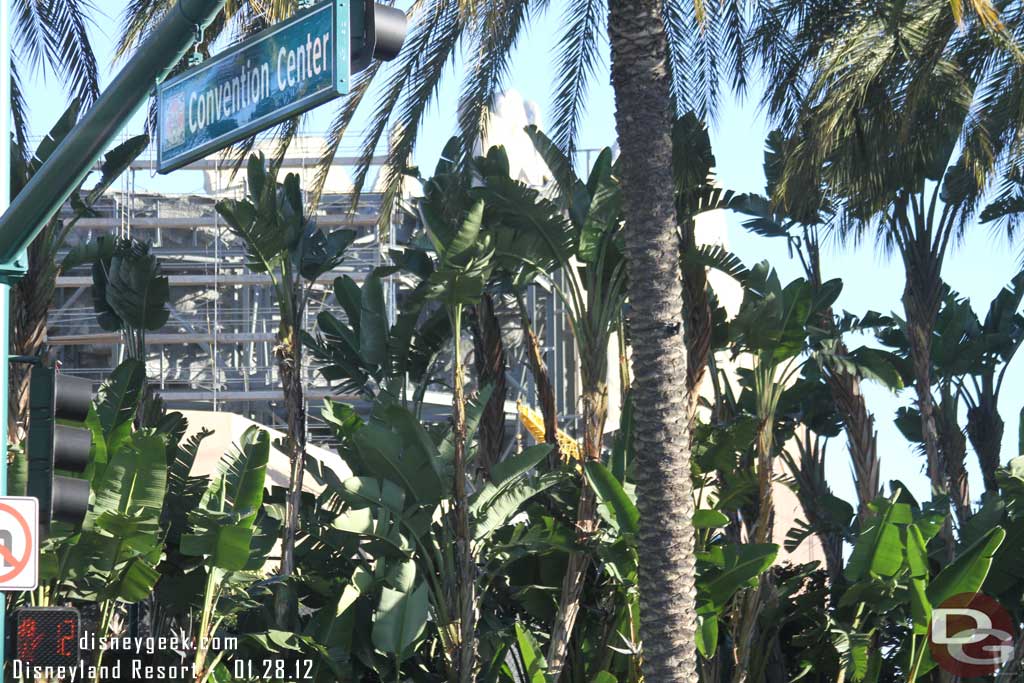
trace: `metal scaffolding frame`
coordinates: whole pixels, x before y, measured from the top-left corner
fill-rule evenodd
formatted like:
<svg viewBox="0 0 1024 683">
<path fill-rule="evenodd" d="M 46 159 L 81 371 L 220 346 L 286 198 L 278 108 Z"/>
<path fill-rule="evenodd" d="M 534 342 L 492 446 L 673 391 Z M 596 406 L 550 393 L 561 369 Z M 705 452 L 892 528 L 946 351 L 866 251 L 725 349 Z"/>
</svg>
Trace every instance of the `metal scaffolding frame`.
<svg viewBox="0 0 1024 683">
<path fill-rule="evenodd" d="M 231 411 L 277 429 L 285 426 L 273 350 L 277 319 L 269 277 L 247 271 L 243 246 L 223 225 L 213 205 L 220 199 L 242 195 L 244 185 L 220 186 L 224 168 L 216 157 L 194 163 L 188 170 L 209 172 L 216 182 L 209 193 L 178 193 L 138 189 L 136 174 L 150 173 L 152 163 L 140 157 L 124 176 L 119 189 L 109 192 L 97 207 L 95 216 L 78 221 L 64 250 L 106 233 L 150 241 L 170 282 L 172 315 L 162 330 L 147 333 L 147 371 L 169 408 Z M 67 371 L 100 380 L 111 372 L 123 355 L 119 333 L 101 329 L 94 311 L 88 265 L 60 275 L 48 327 L 48 343 Z M 359 281 L 387 260 L 387 250 L 394 246 L 404 217 L 400 213 L 384 241 L 376 230 L 382 196 L 374 191 L 362 193 L 357 213 L 351 213 L 351 194 L 324 193 L 315 216 L 319 226 L 331 229 L 350 227 L 360 234 L 341 267 L 319 279 L 306 315 L 306 330 L 314 329 L 316 316 L 324 310 L 345 317 L 333 296 L 333 279 L 344 273 Z M 557 392 L 560 418 L 568 424 L 576 418 L 577 382 L 572 337 L 554 293 L 536 285 L 529 290 L 528 303 Z M 507 343 L 510 361 L 510 406 L 517 398 L 534 405 L 533 383 L 527 368 L 525 353 L 510 323 Z M 327 436 L 316 405 L 334 394 L 311 363 L 306 364 L 308 430 L 314 442 Z M 302 171 L 317 161 L 312 156 L 286 156 L 281 168 Z M 389 278 L 387 298 L 391 319 L 400 300 L 398 278 Z M 430 396 L 442 417 L 447 400 L 444 391 L 431 391 Z M 356 157 L 338 155 L 335 166 L 351 167 Z M 509 423 L 511 436 L 520 428 Z M 382 155 L 373 160 L 379 164 L 386 158 Z M 354 402 L 358 397 L 339 397 Z"/>
</svg>

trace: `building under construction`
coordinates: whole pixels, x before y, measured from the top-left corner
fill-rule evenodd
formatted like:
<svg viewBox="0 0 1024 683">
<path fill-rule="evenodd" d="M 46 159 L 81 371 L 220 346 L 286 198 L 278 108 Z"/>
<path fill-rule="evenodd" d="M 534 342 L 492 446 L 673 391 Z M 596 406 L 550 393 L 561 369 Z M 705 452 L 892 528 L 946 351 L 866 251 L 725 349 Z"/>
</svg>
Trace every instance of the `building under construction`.
<svg viewBox="0 0 1024 683">
<path fill-rule="evenodd" d="M 248 270 L 244 245 L 229 230 L 214 208 L 218 200 L 245 195 L 245 172 L 235 174 L 230 163 L 216 157 L 196 162 L 168 179 L 155 177 L 148 154 L 143 154 L 96 208 L 97 216 L 78 220 L 65 250 L 101 235 L 120 235 L 151 243 L 171 286 L 170 318 L 162 330 L 146 333 L 148 375 L 170 408 L 233 412 L 270 427 L 284 427 L 284 413 L 273 350 L 278 317 L 269 276 Z M 317 314 L 326 309 L 344 318 L 333 297 L 333 280 L 344 273 L 359 282 L 376 267 L 382 265 L 409 216 L 398 210 L 388 231 L 378 230 L 381 195 L 374 186 L 363 192 L 356 210 L 352 209 L 352 184 L 349 173 L 357 159 L 339 152 L 329 173 L 315 219 L 322 229 L 354 228 L 359 236 L 340 267 L 320 278 L 306 314 L 305 330 L 314 330 Z M 67 371 L 101 380 L 121 361 L 123 353 L 120 333 L 102 330 L 94 312 L 91 270 L 85 266 L 61 274 L 49 320 L 48 343 Z M 557 389 L 561 415 L 571 420 L 574 411 L 574 363 L 566 362 L 573 347 L 552 294 L 536 286 L 529 301 L 553 377 L 566 379 Z M 303 189 L 313 185 L 322 137 L 298 138 L 283 161 L 281 173 L 299 173 Z M 509 398 L 532 402 L 531 378 L 516 340 L 516 326 L 510 324 L 508 344 L 513 358 Z M 319 428 L 319 406 L 332 391 L 309 363 L 306 380 L 310 439 L 315 442 L 328 432 Z M 399 278 L 389 278 L 387 297 L 392 317 L 401 294 Z M 451 399 L 440 390 L 427 395 L 442 413 Z M 357 402 L 358 396 L 341 397 Z"/>
</svg>

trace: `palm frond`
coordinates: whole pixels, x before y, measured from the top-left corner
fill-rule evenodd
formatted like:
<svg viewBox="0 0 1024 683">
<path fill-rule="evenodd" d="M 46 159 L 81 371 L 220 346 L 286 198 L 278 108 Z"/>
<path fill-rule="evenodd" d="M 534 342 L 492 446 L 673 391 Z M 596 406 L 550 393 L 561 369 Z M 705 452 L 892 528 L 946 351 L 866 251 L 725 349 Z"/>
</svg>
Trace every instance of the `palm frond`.
<svg viewBox="0 0 1024 683">
<path fill-rule="evenodd" d="M 28 113 L 27 105 L 22 90 L 19 70 L 16 62 L 12 60 L 11 65 L 11 112 L 13 128 L 14 141 L 17 147 L 17 151 L 21 155 L 23 163 L 27 164 L 32 155 L 32 151 L 29 144 Z"/>
<path fill-rule="evenodd" d="M 563 18 L 564 32 L 558 43 L 558 77 L 552 104 L 553 111 L 551 128 L 554 142 L 571 159 L 576 149 L 581 119 L 585 113 L 590 82 L 595 75 L 600 57 L 599 47 L 601 37 L 606 35 L 606 19 L 607 9 L 605 0 L 570 0 Z"/>
<path fill-rule="evenodd" d="M 361 160 L 354 179 L 355 189 L 353 203 L 357 202 L 373 156 L 381 136 L 392 118 L 392 108 L 397 104 L 387 162 L 382 172 L 384 176 L 378 181 L 383 187 L 379 226 L 385 229 L 390 222 L 407 164 L 418 136 L 420 124 L 435 96 L 446 66 L 453 60 L 467 24 L 465 15 L 452 3 L 441 0 L 432 0 L 426 11 L 429 17 L 421 20 L 406 49 L 406 64 L 392 80 L 389 89 L 378 105 L 373 124 L 364 142 Z"/>
<path fill-rule="evenodd" d="M 349 92 L 343 100 L 328 130 L 324 145 L 318 160 L 317 169 L 312 188 L 307 188 L 310 212 L 318 205 L 332 165 L 341 143 L 353 119 L 382 63 L 374 62 L 365 70 L 359 73 L 352 81 Z"/>
<path fill-rule="evenodd" d="M 508 73 L 510 56 L 518 42 L 521 31 L 528 22 L 530 9 L 529 0 L 495 0 L 489 4 L 486 13 L 481 16 L 478 26 L 474 27 L 474 59 L 464 78 L 458 108 L 458 117 L 463 143 L 469 151 L 485 131 L 487 110 L 493 107 L 495 99 Z M 537 5 L 541 10 L 548 0 L 544 0 Z"/>
<path fill-rule="evenodd" d="M 726 0 L 716 3 L 697 3 L 692 0 L 663 0 L 662 17 L 668 43 L 668 64 L 671 76 L 671 92 L 678 115 L 692 110 L 702 119 L 713 119 L 719 107 L 723 80 L 728 79 L 729 88 L 741 95 L 745 92 L 749 65 L 746 43 L 746 36 L 748 32 L 743 0 Z"/>
<path fill-rule="evenodd" d="M 145 39 L 151 29 L 159 20 L 174 4 L 172 0 L 130 0 L 122 15 L 121 32 L 115 47 L 114 56 L 119 60 L 124 58 Z"/>
<path fill-rule="evenodd" d="M 87 107 L 99 96 L 99 83 L 97 62 L 87 32 L 88 16 L 96 10 L 87 0 L 15 0 L 13 9 L 15 46 L 19 58 L 23 60 L 31 71 L 48 70 L 56 74 L 69 89 L 70 94 L 80 100 Z"/>
</svg>

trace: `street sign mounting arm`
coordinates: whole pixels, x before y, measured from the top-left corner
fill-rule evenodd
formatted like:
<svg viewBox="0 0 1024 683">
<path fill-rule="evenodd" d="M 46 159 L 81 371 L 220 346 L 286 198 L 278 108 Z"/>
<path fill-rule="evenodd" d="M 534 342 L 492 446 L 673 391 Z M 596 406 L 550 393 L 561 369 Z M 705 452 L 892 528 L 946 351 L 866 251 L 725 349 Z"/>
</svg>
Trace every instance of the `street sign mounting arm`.
<svg viewBox="0 0 1024 683">
<path fill-rule="evenodd" d="M 197 27 L 205 28 L 219 12 L 226 0 L 178 0 L 176 9 L 168 12 L 130 59 L 117 77 L 12 202 L 0 220 L 0 265 L 12 263 L 60 208 L 75 189 L 79 186 L 122 128 L 148 98 L 155 83 L 160 83 L 195 41 Z"/>
</svg>

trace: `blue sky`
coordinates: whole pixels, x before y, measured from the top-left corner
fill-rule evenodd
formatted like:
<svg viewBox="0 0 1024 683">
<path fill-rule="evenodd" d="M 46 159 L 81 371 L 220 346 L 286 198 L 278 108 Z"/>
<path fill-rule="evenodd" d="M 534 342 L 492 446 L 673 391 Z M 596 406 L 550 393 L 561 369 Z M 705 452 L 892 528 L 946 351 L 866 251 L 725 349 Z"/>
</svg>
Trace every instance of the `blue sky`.
<svg viewBox="0 0 1024 683">
<path fill-rule="evenodd" d="M 720 180 L 725 187 L 742 192 L 763 192 L 762 153 L 767 127 L 756 106 L 757 88 L 751 87 L 753 97 L 744 102 L 728 98 L 711 132 Z M 870 243 L 854 248 L 827 247 L 823 265 L 825 277 L 841 277 L 847 282 L 837 307 L 859 314 L 869 310 L 901 313 L 902 269 L 898 261 L 880 253 Z M 987 226 L 971 226 L 962 245 L 955 245 L 945 264 L 944 277 L 953 288 L 970 299 L 981 317 L 991 299 L 1020 269 L 1020 248 L 993 234 Z M 507 84 L 547 112 L 555 74 L 553 54 L 563 1 L 552 0 L 551 8 L 537 19 L 515 52 Z M 879 430 L 883 481 L 895 478 L 905 481 L 918 497 L 927 497 L 927 481 L 922 474 L 922 461 L 891 423 L 897 407 L 911 403 L 910 391 L 897 398 L 883 388 L 868 385 L 865 392 Z M 444 143 L 454 131 L 455 105 L 459 90 L 460 65 L 456 64 L 443 83 L 421 133 L 414 160 L 422 167 L 431 170 Z M 614 103 L 607 72 L 607 45 L 603 64 L 598 69 L 581 132 L 581 148 L 597 148 L 614 143 Z M 787 281 L 801 275 L 799 264 L 789 260 L 783 241 L 750 236 L 735 218 L 729 218 L 731 249 L 749 265 L 767 258 Z M 1002 459 L 1017 455 L 1017 416 L 1024 401 L 1024 358 L 1019 358 L 1008 373 L 1000 407 L 1007 425 Z M 61 112 L 53 105 L 60 88 L 52 79 L 23 75 L 35 134 L 44 133 Z M 107 83 L 112 76 L 110 48 L 116 40 L 123 0 L 105 0 L 90 30 Z M 830 444 L 829 477 L 835 492 L 853 500 L 853 487 L 841 437 Z M 136 177 L 137 188 L 201 191 L 201 178 L 195 173 L 181 173 L 167 178 Z M 334 110 L 330 103 L 307 116 L 306 133 L 326 130 Z M 972 493 L 978 495 L 982 480 L 970 453 Z M 356 132 L 366 126 L 366 112 L 352 127 Z M 142 129 L 139 117 L 128 127 L 131 134 Z M 359 142 L 355 136 L 344 145 L 353 150 Z"/>
</svg>

